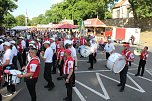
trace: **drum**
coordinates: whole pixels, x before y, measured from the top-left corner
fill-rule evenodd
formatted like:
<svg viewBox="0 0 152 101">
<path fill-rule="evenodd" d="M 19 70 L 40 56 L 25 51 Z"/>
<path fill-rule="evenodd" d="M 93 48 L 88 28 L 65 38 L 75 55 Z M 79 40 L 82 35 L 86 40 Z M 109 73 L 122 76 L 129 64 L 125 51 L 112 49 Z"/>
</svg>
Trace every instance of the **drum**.
<svg viewBox="0 0 152 101">
<path fill-rule="evenodd" d="M 115 73 L 118 73 L 122 71 L 122 70 L 125 66 L 126 62 L 124 56 L 120 55 L 122 54 L 116 53 L 114 53 L 110 55 L 107 61 L 107 68 L 111 70 Z"/>
<path fill-rule="evenodd" d="M 17 70 L 9 70 L 9 74 L 12 74 L 10 75 L 7 74 L 6 79 L 9 84 L 19 84 L 20 82 L 20 78 L 19 78 L 15 75 L 20 74 L 22 74 L 22 72 Z"/>
<path fill-rule="evenodd" d="M 83 57 L 88 57 L 92 52 L 91 53 L 91 48 L 87 46 L 85 46 L 81 48 L 80 52 Z"/>
</svg>

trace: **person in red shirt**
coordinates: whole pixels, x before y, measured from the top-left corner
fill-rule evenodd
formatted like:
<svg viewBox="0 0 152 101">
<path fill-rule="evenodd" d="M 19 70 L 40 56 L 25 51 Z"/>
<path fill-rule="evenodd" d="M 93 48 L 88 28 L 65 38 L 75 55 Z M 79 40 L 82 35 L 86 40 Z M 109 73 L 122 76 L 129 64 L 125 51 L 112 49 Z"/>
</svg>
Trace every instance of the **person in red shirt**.
<svg viewBox="0 0 152 101">
<path fill-rule="evenodd" d="M 72 39 L 73 43 L 73 47 L 76 48 L 78 38 L 74 36 Z"/>
<path fill-rule="evenodd" d="M 124 90 L 127 78 L 128 66 L 129 68 L 128 64 L 129 66 L 129 61 L 133 61 L 134 59 L 134 55 L 133 54 L 129 49 L 130 45 L 129 47 L 129 44 L 124 44 L 124 50 L 122 51 L 122 55 L 125 57 L 126 63 L 125 67 L 123 69 L 120 73 L 120 83 L 116 86 L 121 86 L 120 92 L 123 92 Z"/>
<path fill-rule="evenodd" d="M 64 58 L 64 45 L 61 41 L 60 45 L 60 49 L 57 53 L 57 61 L 59 62 L 57 62 L 60 73 L 60 76 L 56 79 L 58 80 L 62 80 L 63 78 L 63 72 Z"/>
<path fill-rule="evenodd" d="M 86 41 L 86 39 L 82 36 L 81 35 L 80 41 L 80 45 L 85 45 Z"/>
<path fill-rule="evenodd" d="M 32 48 L 29 50 L 29 54 L 32 59 L 30 60 L 26 67 L 23 67 L 24 70 L 25 68 L 26 74 L 20 75 L 22 74 L 18 74 L 17 77 L 21 78 L 25 78 L 26 82 L 26 85 L 30 94 L 31 98 L 31 101 L 36 101 L 36 89 L 35 91 L 37 81 L 38 79 L 39 74 L 40 70 L 40 62 L 39 57 L 35 56 L 37 55 L 37 49 L 36 48 Z"/>
<path fill-rule="evenodd" d="M 147 51 L 148 49 L 148 47 L 146 45 L 141 53 L 140 58 L 138 69 L 137 75 L 136 73 L 135 76 L 139 76 L 143 76 L 145 68 L 146 62 L 147 59 L 149 55 Z M 140 75 L 140 71 L 142 67 L 141 75 Z"/>
<path fill-rule="evenodd" d="M 66 97 L 62 100 L 68 101 L 72 101 L 72 81 L 73 67 L 74 61 L 71 55 L 71 51 L 69 49 L 65 49 L 64 54 L 66 59 L 64 63 L 63 69 L 64 79 L 65 77 L 65 82 L 67 90 L 67 97 Z"/>
</svg>

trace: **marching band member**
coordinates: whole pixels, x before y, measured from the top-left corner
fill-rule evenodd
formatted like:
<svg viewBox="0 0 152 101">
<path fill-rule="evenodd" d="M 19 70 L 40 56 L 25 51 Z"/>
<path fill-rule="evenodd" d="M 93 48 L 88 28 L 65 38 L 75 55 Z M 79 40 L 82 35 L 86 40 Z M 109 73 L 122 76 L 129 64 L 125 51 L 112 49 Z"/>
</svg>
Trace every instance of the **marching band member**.
<svg viewBox="0 0 152 101">
<path fill-rule="evenodd" d="M 24 39 L 24 37 L 20 37 L 21 41 L 22 51 L 23 49 L 22 53 L 23 65 L 26 65 L 26 48 L 25 50 L 26 46 L 26 43 Z"/>
<path fill-rule="evenodd" d="M 50 47 L 52 48 L 53 52 L 53 67 L 52 74 L 56 74 L 56 62 L 57 58 L 56 53 L 56 46 L 55 39 L 54 38 L 50 38 L 50 45 L 51 43 Z"/>
<path fill-rule="evenodd" d="M 93 64 L 95 60 L 96 63 L 96 58 L 97 46 L 98 48 L 96 41 L 93 39 L 92 38 L 90 45 L 91 43 L 91 52 L 93 52 L 89 55 L 89 59 L 90 67 L 89 66 L 88 70 L 92 70 L 93 68 Z"/>
<path fill-rule="evenodd" d="M 68 49 L 67 49 L 63 52 L 66 52 L 64 54 L 66 58 L 65 63 L 64 61 L 63 72 L 65 76 L 64 75 L 65 81 L 65 82 L 67 90 L 67 97 L 66 97 L 62 100 L 68 101 L 72 101 L 72 79 L 73 71 L 74 61 L 71 55 L 71 51 Z"/>
<path fill-rule="evenodd" d="M 20 75 L 22 74 L 18 74 L 17 77 L 21 78 L 25 78 L 26 84 L 27 87 L 31 97 L 31 101 L 36 101 L 36 92 L 35 88 L 36 90 L 36 85 L 38 78 L 40 70 L 40 62 L 39 57 L 35 56 L 37 55 L 37 49 L 35 48 L 30 48 L 29 53 L 29 54 L 31 58 L 31 59 L 25 68 L 24 66 L 23 69 L 25 69 L 26 74 Z"/>
<path fill-rule="evenodd" d="M 16 46 L 15 47 L 16 42 L 13 40 L 9 42 L 12 44 L 12 47 L 13 59 L 12 61 L 14 66 L 15 66 L 16 70 L 18 70 L 17 63 L 17 56 L 18 52 Z"/>
<path fill-rule="evenodd" d="M 11 44 L 8 42 L 4 42 L 3 46 L 5 51 L 5 54 L 3 55 L 2 66 L 3 70 L 7 70 L 5 69 L 9 70 L 14 69 L 13 64 L 12 66 L 13 54 L 11 48 Z M 16 90 L 15 89 L 15 85 L 13 84 L 9 81 L 8 81 L 3 84 L 6 85 L 7 85 L 7 90 L 8 92 L 4 95 L 3 96 L 5 97 L 10 96 L 14 94 Z M 12 75 L 7 76 L 10 78 L 11 76 Z"/>
<path fill-rule="evenodd" d="M 111 53 L 112 55 L 113 51 L 114 53 L 115 47 L 111 41 L 112 40 L 108 39 L 108 43 L 105 45 L 104 50 L 106 53 L 106 57 L 107 61 L 108 59 Z"/>
<path fill-rule="evenodd" d="M 18 53 L 17 58 L 18 56 L 18 60 L 21 68 L 23 67 L 23 63 L 22 54 L 23 48 L 22 50 L 21 40 L 19 38 L 19 41 L 17 45 Z"/>
<path fill-rule="evenodd" d="M 124 50 L 122 51 L 122 55 L 125 56 L 126 62 L 126 64 L 122 71 L 120 73 L 120 83 L 116 86 L 121 86 L 120 92 L 123 92 L 125 87 L 127 76 L 128 69 L 129 67 L 128 68 L 129 62 L 129 61 L 133 61 L 134 59 L 134 55 L 133 54 L 129 49 L 130 45 L 129 47 L 129 44 L 124 44 Z"/>
<path fill-rule="evenodd" d="M 58 80 L 62 80 L 63 76 L 63 72 L 64 58 L 64 45 L 62 41 L 60 44 L 60 48 L 58 52 L 57 53 L 58 67 L 60 72 L 60 76 L 56 79 Z"/>
<path fill-rule="evenodd" d="M 87 42 L 85 38 L 83 37 L 85 36 L 81 36 L 80 39 L 80 47 L 83 47 L 86 43 Z M 83 57 L 80 52 L 81 57 L 80 55 L 80 59 L 81 58 Z"/>
<path fill-rule="evenodd" d="M 45 86 L 44 87 L 44 88 L 48 88 L 49 91 L 53 89 L 55 86 L 52 80 L 51 72 L 52 66 L 52 64 L 53 60 L 52 62 L 53 56 L 53 51 L 51 47 L 50 46 L 50 41 L 46 41 L 44 42 L 44 46 L 46 49 L 43 57 L 43 52 L 41 52 L 41 56 L 43 61 L 45 61 L 44 77 L 44 79 L 49 83 Z"/>
<path fill-rule="evenodd" d="M 146 62 L 147 59 L 149 55 L 147 51 L 148 49 L 148 47 L 146 45 L 141 53 L 140 58 L 138 69 L 138 70 L 137 74 L 135 76 L 143 76 L 145 68 Z M 142 67 L 141 75 L 140 75 L 140 71 Z"/>
<path fill-rule="evenodd" d="M 73 42 L 71 40 L 68 44 L 68 49 L 71 51 L 71 55 L 74 61 L 73 71 L 72 80 L 72 85 L 74 88 L 75 84 L 75 70 L 77 70 L 77 62 L 78 64 L 77 59 L 76 50 L 73 46 Z"/>
</svg>

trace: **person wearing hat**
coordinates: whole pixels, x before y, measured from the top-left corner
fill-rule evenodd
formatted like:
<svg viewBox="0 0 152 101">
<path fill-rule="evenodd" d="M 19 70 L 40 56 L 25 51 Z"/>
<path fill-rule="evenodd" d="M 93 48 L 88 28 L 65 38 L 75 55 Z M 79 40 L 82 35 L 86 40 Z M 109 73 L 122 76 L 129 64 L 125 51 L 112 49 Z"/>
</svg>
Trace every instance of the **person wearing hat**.
<svg viewBox="0 0 152 101">
<path fill-rule="evenodd" d="M 74 66 L 73 68 L 74 64 L 74 61 L 71 55 L 71 51 L 69 49 L 65 49 L 64 54 L 66 58 L 65 63 L 64 61 L 63 72 L 65 80 L 66 87 L 67 91 L 67 97 L 66 97 L 62 100 L 68 101 L 72 101 L 72 80 L 73 70 Z"/>
<path fill-rule="evenodd" d="M 50 38 L 50 47 L 52 48 L 53 52 L 53 67 L 52 74 L 56 74 L 56 63 L 57 59 L 56 52 L 56 47 L 55 38 Z"/>
<path fill-rule="evenodd" d="M 51 47 L 50 46 L 50 41 L 46 41 L 44 42 L 44 46 L 46 49 L 44 54 L 44 56 L 42 51 L 40 54 L 41 56 L 43 61 L 45 62 L 44 75 L 44 79 L 49 83 L 45 86 L 44 87 L 44 88 L 48 88 L 49 91 L 51 91 L 55 86 L 52 80 L 51 72 L 52 66 L 52 64 L 53 60 L 52 62 L 53 56 L 53 51 Z"/>
<path fill-rule="evenodd" d="M 9 70 L 14 69 L 13 64 L 12 66 L 13 54 L 11 48 L 11 44 L 8 42 L 4 42 L 3 46 L 5 51 L 5 54 L 3 55 L 2 62 L 2 66 L 3 70 Z M 13 95 L 16 90 L 15 89 L 15 85 L 10 82 L 11 81 L 7 81 L 3 84 L 6 85 L 7 85 L 7 90 L 8 92 L 4 95 L 2 96 L 7 97 Z M 9 77 L 10 79 L 12 75 L 9 75 Z"/>
<path fill-rule="evenodd" d="M 18 52 L 15 44 L 17 43 L 13 40 L 11 41 L 10 42 L 12 46 L 13 59 L 12 61 L 14 66 L 15 66 L 16 70 L 18 70 L 17 61 L 17 56 Z"/>
<path fill-rule="evenodd" d="M 68 49 L 71 51 L 71 55 L 74 61 L 73 72 L 72 81 L 72 85 L 74 88 L 75 84 L 75 70 L 77 70 L 77 65 L 78 61 L 77 63 L 77 57 L 76 50 L 73 46 L 73 41 L 69 41 L 68 45 Z"/>
<path fill-rule="evenodd" d="M 105 45 L 103 53 L 104 52 L 106 52 L 106 59 L 107 61 L 109 57 L 115 50 L 115 46 L 114 45 L 111 41 L 111 39 L 108 39 L 108 43 Z M 105 64 L 105 66 L 106 66 L 106 65 Z"/>
<path fill-rule="evenodd" d="M 127 77 L 128 67 L 129 67 L 128 64 L 129 66 L 129 61 L 133 61 L 134 59 L 134 55 L 133 54 L 129 49 L 130 45 L 128 44 L 124 44 L 124 51 L 123 49 L 122 54 L 125 58 L 126 62 L 125 66 L 121 72 L 120 73 L 120 83 L 116 86 L 121 86 L 120 92 L 123 92 L 125 87 Z"/>
</svg>

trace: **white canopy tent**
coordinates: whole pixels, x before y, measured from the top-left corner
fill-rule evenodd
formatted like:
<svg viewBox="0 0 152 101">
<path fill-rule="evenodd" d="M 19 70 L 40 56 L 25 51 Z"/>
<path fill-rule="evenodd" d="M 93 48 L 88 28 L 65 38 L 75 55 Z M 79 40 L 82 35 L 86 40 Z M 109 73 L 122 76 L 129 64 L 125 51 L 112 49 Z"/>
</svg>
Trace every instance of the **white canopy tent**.
<svg viewBox="0 0 152 101">
<path fill-rule="evenodd" d="M 16 26 L 11 29 L 13 30 L 19 30 L 20 31 L 24 30 L 28 30 L 28 27 L 24 26 Z"/>
</svg>

